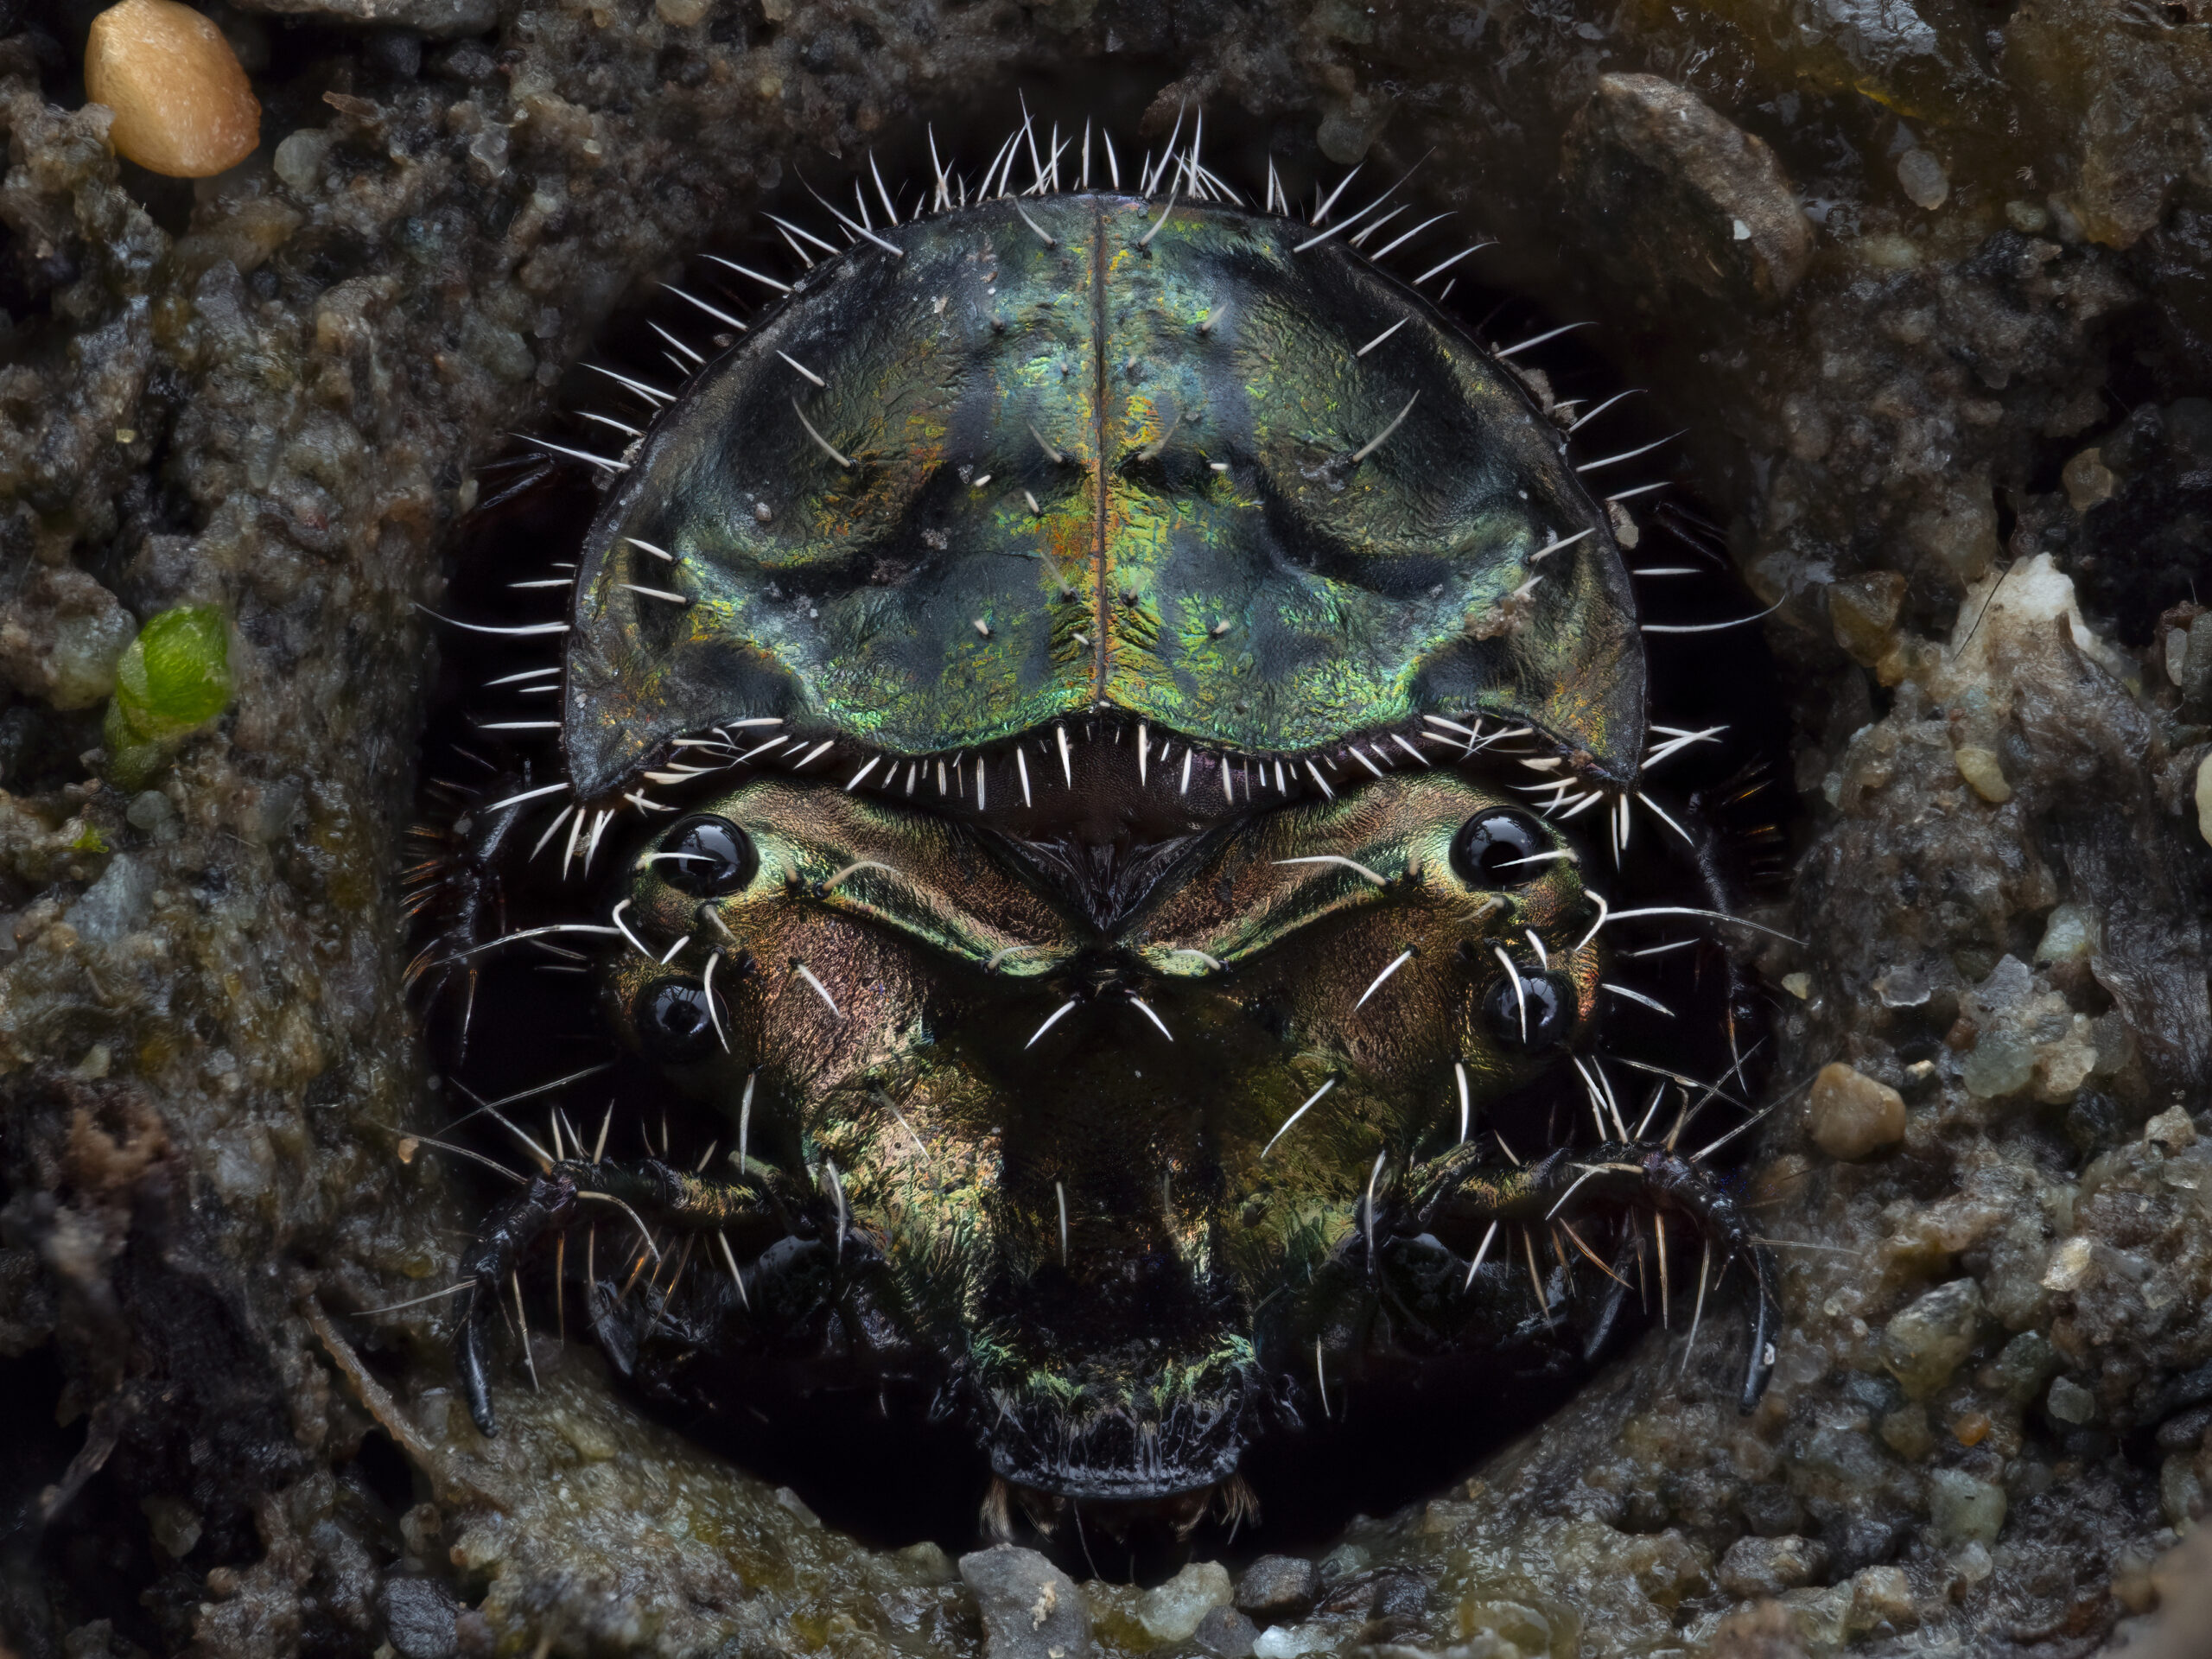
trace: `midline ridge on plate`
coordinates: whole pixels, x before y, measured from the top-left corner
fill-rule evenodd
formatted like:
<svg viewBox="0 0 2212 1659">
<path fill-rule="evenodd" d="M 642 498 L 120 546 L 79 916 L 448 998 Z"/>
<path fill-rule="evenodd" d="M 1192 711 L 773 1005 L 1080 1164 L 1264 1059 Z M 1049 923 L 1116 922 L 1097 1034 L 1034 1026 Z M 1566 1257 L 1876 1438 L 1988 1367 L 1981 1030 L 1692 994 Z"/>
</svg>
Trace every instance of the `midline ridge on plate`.
<svg viewBox="0 0 2212 1659">
<path fill-rule="evenodd" d="M 1338 744 L 1296 755 L 1214 748 L 1181 749 L 1179 766 L 1174 737 L 1161 740 L 1162 765 L 1176 768 L 1176 785 L 1204 789 L 1205 755 L 1224 755 L 1226 788 L 1240 795 L 1294 798 L 1298 793 L 1334 794 L 1342 763 L 1374 769 L 1379 760 L 1395 764 L 1395 747 L 1414 741 L 1437 745 L 1447 729 L 1474 730 L 1482 724 L 1479 715 L 1456 721 L 1439 714 L 1408 724 L 1406 731 L 1388 733 L 1391 745 Z M 935 210 L 946 211 L 984 200 L 1013 199 L 1013 168 L 1027 147 L 1033 175 L 1020 194 L 1042 197 L 1063 188 L 1062 159 L 1074 147 L 1080 164 L 1069 162 L 1078 189 L 1092 188 L 1094 152 L 1104 163 L 1104 180 L 1112 189 L 1122 188 L 1118 156 L 1103 132 L 1095 153 L 1089 123 L 1080 141 L 1059 138 L 1057 127 L 1041 149 L 1033 122 L 1028 119 L 1001 145 L 981 185 L 971 193 L 964 179 L 944 169 L 931 136 Z M 788 737 L 750 746 L 754 760 L 772 760 L 794 770 L 817 764 L 840 765 L 857 753 L 861 768 L 880 764 L 880 776 L 920 791 L 943 768 L 948 787 L 964 798 L 969 775 L 963 753 L 926 757 L 870 753 L 843 734 L 807 741 Z M 694 774 L 694 766 L 679 753 L 641 766 L 613 801 L 569 802 L 575 822 L 569 853 L 595 848 L 612 814 L 632 809 L 644 816 L 670 809 L 645 786 L 666 787 Z M 1641 773 L 1665 756 L 1655 749 L 1632 783 L 1577 773 L 1578 788 L 1563 773 L 1548 780 L 1548 809 L 1580 812 L 1605 802 L 1617 849 L 1626 835 L 1630 802 L 1645 805 L 1674 830 L 1681 827 L 1640 789 Z M 1161 223 L 1175 200 L 1243 202 L 1198 160 L 1204 128 L 1200 113 L 1187 149 L 1178 150 L 1173 138 L 1156 162 L 1147 153 L 1136 181 L 1140 194 L 1151 198 L 1166 185 L 1171 200 Z M 1331 212 L 1361 169 L 1355 168 L 1324 197 L 1319 192 L 1309 223 L 1316 233 L 1295 245 L 1299 252 L 1338 236 L 1364 254 L 1367 239 L 1403 208 L 1373 218 L 1398 187 L 1330 225 Z M 779 304 L 808 285 L 817 266 L 805 243 L 830 256 L 842 253 L 835 244 L 779 219 L 779 231 L 807 269 L 790 283 L 728 261 L 722 263 L 778 291 Z M 855 181 L 855 218 L 825 201 L 850 248 L 879 248 L 899 255 L 898 247 L 876 233 L 867 190 Z M 986 806 L 995 780 L 1001 791 L 1022 791 L 1033 798 L 1038 782 L 1029 777 L 1029 753 L 1017 743 L 1008 750 L 1014 760 L 1012 777 L 993 779 L 986 760 L 974 761 L 974 785 Z M 569 623 L 552 622 L 501 628 L 461 623 L 474 631 L 555 642 L 569 632 Z M 1624 391 L 1565 421 L 1555 439 L 1563 453 L 1573 434 L 1630 395 Z M 614 379 L 651 405 L 650 420 L 675 401 L 675 395 L 619 373 Z M 673 284 L 671 291 L 719 323 L 743 334 L 749 326 L 733 315 Z M 1569 747 L 1551 740 L 1552 753 L 1515 757 L 1540 770 L 1573 768 L 1578 757 Z M 483 721 L 480 728 L 522 734 L 559 731 L 558 720 Z M 627 461 L 553 444 L 550 451 L 613 474 L 626 469 Z M 690 601 L 675 589 L 626 582 L 616 585 L 649 601 L 683 607 Z M 704 747 L 751 722 L 737 722 L 673 740 L 672 747 Z M 1492 351 L 1500 362 L 1567 332 L 1557 327 Z M 1575 471 L 1586 473 L 1641 456 L 1658 446 L 1648 444 L 1580 464 Z M 1382 245 L 1370 257 L 1380 262 L 1438 221 L 1432 218 Z M 682 565 L 679 556 L 656 543 L 630 536 L 625 539 L 674 571 Z M 1289 201 L 1271 162 L 1267 191 L 1267 209 L 1288 214 Z M 671 337 L 685 356 L 669 353 L 671 362 L 687 380 L 706 359 Z M 1592 533 L 1587 529 L 1559 536 L 1529 556 L 1529 564 Z M 891 225 L 901 222 L 894 200 L 871 159 L 878 200 Z M 1440 265 L 1432 264 L 1410 280 L 1417 288 L 1483 245 L 1476 245 Z M 1131 747 L 1141 772 L 1148 772 L 1156 753 L 1150 741 L 1141 736 Z M 1664 486 L 1647 485 L 1604 497 L 1606 508 Z M 1545 744 L 1544 734 L 1532 728 L 1510 733 L 1515 739 Z M 823 377 L 793 359 L 793 370 L 818 385 Z M 879 786 L 862 771 L 848 779 L 849 786 Z M 1400 326 L 1395 325 L 1357 353 L 1363 359 Z M 559 785 L 543 785 L 531 792 L 550 798 L 562 791 Z M 602 415 L 597 420 L 632 434 L 640 429 Z M 1704 629 L 1645 625 L 1650 632 L 1692 632 Z M 1363 455 L 1389 434 L 1385 430 L 1354 453 Z M 1675 569 L 1654 569 L 1631 575 L 1672 575 Z M 528 586 L 569 587 L 572 579 Z M 1050 755 L 1039 755 L 1039 768 L 1049 772 Z M 1502 740 L 1505 732 L 1479 734 L 1490 741 Z M 1211 315 L 1198 325 L 1202 333 L 1216 321 Z M 978 618 L 976 628 L 988 636 L 988 625 Z M 1561 417 L 1576 405 L 1558 405 Z M 717 751 L 717 764 L 732 758 Z"/>
</svg>

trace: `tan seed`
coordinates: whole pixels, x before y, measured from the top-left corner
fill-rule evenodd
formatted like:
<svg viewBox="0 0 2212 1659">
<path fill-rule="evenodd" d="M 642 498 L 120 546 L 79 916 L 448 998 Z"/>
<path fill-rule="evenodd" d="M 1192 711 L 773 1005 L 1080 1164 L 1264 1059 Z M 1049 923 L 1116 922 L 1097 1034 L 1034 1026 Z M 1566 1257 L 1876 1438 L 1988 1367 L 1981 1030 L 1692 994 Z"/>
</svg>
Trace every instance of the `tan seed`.
<svg viewBox="0 0 2212 1659">
<path fill-rule="evenodd" d="M 1907 1116 L 1901 1096 L 1895 1090 L 1841 1062 L 1826 1065 L 1815 1080 L 1810 1095 L 1810 1128 L 1815 1141 L 1829 1157 L 1853 1161 L 1902 1138 Z"/>
<path fill-rule="evenodd" d="M 257 144 L 260 108 L 232 48 L 214 24 L 200 12 L 172 0 L 123 0 L 93 19 L 87 42 L 85 73 L 88 99 L 114 111 L 111 138 L 117 154 L 157 174 L 188 179 L 222 173 L 251 155 Z"/>
</svg>

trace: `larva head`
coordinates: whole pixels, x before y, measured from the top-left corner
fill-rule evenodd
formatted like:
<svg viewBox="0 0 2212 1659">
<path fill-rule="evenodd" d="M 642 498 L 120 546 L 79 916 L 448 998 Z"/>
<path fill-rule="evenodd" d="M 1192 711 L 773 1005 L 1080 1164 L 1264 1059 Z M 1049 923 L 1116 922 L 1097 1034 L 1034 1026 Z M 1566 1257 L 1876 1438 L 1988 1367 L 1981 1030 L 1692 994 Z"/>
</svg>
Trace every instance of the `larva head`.
<svg viewBox="0 0 2212 1659">
<path fill-rule="evenodd" d="M 1316 1267 L 1355 1234 L 1378 1163 L 1401 1175 L 1450 1151 L 1462 1135 L 1461 1085 L 1474 1112 L 1548 1063 L 1587 1027 L 1597 994 L 1593 916 L 1571 847 L 1541 819 L 1452 769 L 1382 771 L 1328 798 L 1263 807 L 1216 788 L 1211 807 L 1175 792 L 1172 810 L 1137 776 L 1133 725 L 1072 739 L 1063 771 L 1052 736 L 1019 739 L 1033 784 L 976 798 L 975 767 L 1014 774 L 1007 747 L 887 796 L 761 776 L 667 823 L 632 864 L 607 991 L 626 1037 L 724 1113 L 723 1138 L 843 1217 L 892 1307 L 963 1379 L 978 1434 L 999 1475 L 1032 1491 L 1116 1502 L 1189 1501 L 1228 1480 L 1266 1400 L 1264 1355 L 1295 1325 Z"/>
<path fill-rule="evenodd" d="M 1451 320 L 1334 234 L 1231 208 L 1084 194 L 995 201 L 882 232 L 813 270 L 655 420 L 590 532 L 581 569 L 566 679 L 563 745 L 579 795 L 611 798 L 680 734 L 778 719 L 786 761 L 819 741 L 904 759 L 949 755 L 1106 709 L 1236 753 L 1310 757 L 1428 714 L 1524 724 L 1581 774 L 1632 779 L 1643 742 L 1644 676 L 1632 599 L 1605 518 L 1515 381 Z"/>
</svg>

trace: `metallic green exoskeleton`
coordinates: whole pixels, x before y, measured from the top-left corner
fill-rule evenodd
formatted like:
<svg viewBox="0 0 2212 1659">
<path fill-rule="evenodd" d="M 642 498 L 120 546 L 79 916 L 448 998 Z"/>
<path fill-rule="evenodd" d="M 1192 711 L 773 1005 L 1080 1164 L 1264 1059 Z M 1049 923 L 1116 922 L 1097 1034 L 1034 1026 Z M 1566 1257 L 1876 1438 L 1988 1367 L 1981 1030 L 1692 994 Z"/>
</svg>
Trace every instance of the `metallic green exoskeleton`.
<svg viewBox="0 0 2212 1659">
<path fill-rule="evenodd" d="M 1643 755 L 1645 678 L 1634 604 L 1605 511 L 1578 482 L 1561 436 L 1495 357 L 1333 228 L 1207 202 L 1082 193 L 1001 198 L 855 234 L 694 377 L 624 456 L 578 565 L 561 684 L 569 794 L 546 836 L 586 861 L 615 819 L 648 826 L 597 917 L 607 1005 L 623 1039 L 663 1067 L 671 1090 L 721 1118 L 722 1160 L 702 1170 L 565 1159 L 495 1217 L 463 1270 L 494 1287 L 534 1237 L 629 1207 L 658 1252 L 717 1269 L 593 1282 L 591 1317 L 648 1386 L 679 1395 L 805 1363 L 869 1377 L 936 1376 L 1012 1493 L 1042 1516 L 1066 1501 L 1166 1505 L 1186 1517 L 1227 1493 L 1251 1437 L 1313 1408 L 1376 1354 L 1566 1351 L 1604 1325 L 1618 1300 L 1564 1306 L 1577 1254 L 1615 1277 L 1665 1244 L 1664 1214 L 1753 1261 L 1759 1319 L 1746 1395 L 1769 1363 L 1764 1259 L 1705 1174 L 1591 1089 L 1595 1135 L 1515 1154 L 1482 1126 L 1493 1102 L 1573 1060 L 1597 1025 L 1605 912 L 1573 844 L 1516 785 L 1611 810 Z M 480 1328 L 488 1294 L 464 1323 L 463 1372 L 480 1423 L 493 1421 Z"/>
<path fill-rule="evenodd" d="M 706 371 L 639 449 L 588 541 L 565 687 L 570 775 L 586 797 L 616 787 L 672 736 L 765 715 L 903 760 L 991 745 L 1105 708 L 1202 747 L 1303 757 L 1434 714 L 1526 721 L 1607 777 L 1633 777 L 1643 734 L 1643 680 L 1629 584 L 1605 520 L 1520 388 L 1460 329 L 1343 245 L 1296 222 L 1219 207 L 1160 208 L 1141 200 L 1086 195 L 991 203 L 902 229 L 819 269 L 734 351 Z"/>
</svg>

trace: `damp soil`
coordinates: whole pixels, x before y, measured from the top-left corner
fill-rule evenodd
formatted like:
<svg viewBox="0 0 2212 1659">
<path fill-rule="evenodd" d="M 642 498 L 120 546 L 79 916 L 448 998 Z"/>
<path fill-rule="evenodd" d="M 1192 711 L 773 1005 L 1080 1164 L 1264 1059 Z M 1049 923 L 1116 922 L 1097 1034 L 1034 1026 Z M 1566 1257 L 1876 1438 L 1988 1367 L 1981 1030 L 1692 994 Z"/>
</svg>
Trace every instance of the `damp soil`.
<svg viewBox="0 0 2212 1659">
<path fill-rule="evenodd" d="M 16 1654 L 1013 1654 L 1032 1637 L 1136 1653 L 1641 1654 L 2065 1653 L 2166 1641 L 2156 1609 L 2205 1572 L 2186 1556 L 2212 1486 L 2212 1017 L 2206 1007 L 2212 627 L 2201 608 L 2212 499 L 2212 10 L 2176 4 L 1542 6 L 677 0 L 410 6 L 402 28 L 343 9 L 216 9 L 264 109 L 261 150 L 221 179 L 181 184 L 116 162 L 79 79 L 86 4 L 0 5 L 0 1629 Z M 764 1478 L 636 1410 L 579 1346 L 538 1333 L 538 1392 L 511 1377 L 496 1441 L 469 1426 L 444 1357 L 448 1304 L 367 1314 L 444 1286 L 482 1189 L 400 1138 L 447 1115 L 406 1001 L 396 870 L 442 648 L 417 607 L 444 606 L 458 525 L 591 345 L 702 248 L 762 246 L 761 205 L 864 161 L 917 162 L 924 123 L 972 155 L 1017 121 L 1016 91 L 1068 130 L 1088 113 L 1158 147 L 1184 102 L 1204 106 L 1224 177 L 1418 175 L 1427 199 L 1490 238 L 1482 280 L 1522 308 L 1497 327 L 1596 318 L 1586 351 L 1682 440 L 1658 469 L 1703 516 L 1638 535 L 1723 556 L 1763 607 L 1788 834 L 1782 886 L 1744 896 L 1782 934 L 1746 955 L 1769 1002 L 1770 1070 L 1743 1179 L 1783 1261 L 1788 1331 L 1766 1400 L 1737 1413 L 1733 1321 L 1655 1331 L 1503 1450 L 1438 1445 L 1427 1475 L 1332 1533 L 1211 1541 L 1166 1584 L 1067 1583 L 1039 1556 L 955 1562 L 963 1541 L 801 1494 L 826 1464 L 785 1443 Z M 99 712 L 132 627 L 180 604 L 232 618 L 232 706 L 137 790 L 111 781 Z M 1724 710 L 1738 700 L 1726 660 L 1688 657 L 1683 679 Z"/>
</svg>

